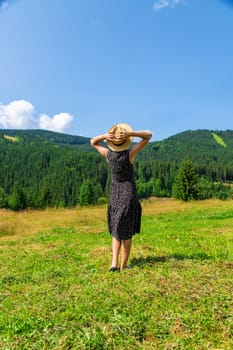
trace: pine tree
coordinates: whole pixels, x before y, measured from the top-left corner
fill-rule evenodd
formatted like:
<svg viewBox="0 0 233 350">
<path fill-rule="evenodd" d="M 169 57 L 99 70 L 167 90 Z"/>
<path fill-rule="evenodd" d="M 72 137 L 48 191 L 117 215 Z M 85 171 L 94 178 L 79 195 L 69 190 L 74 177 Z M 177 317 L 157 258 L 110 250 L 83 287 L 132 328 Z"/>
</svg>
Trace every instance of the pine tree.
<svg viewBox="0 0 233 350">
<path fill-rule="evenodd" d="M 5 191 L 1 186 L 0 189 L 0 208 L 4 208 L 6 207 L 7 197 Z"/>
<path fill-rule="evenodd" d="M 24 190 L 19 186 L 15 186 L 14 190 L 12 194 L 8 196 L 8 202 L 9 208 L 16 211 L 25 209 L 27 206 L 26 200 L 26 196 Z"/>
<path fill-rule="evenodd" d="M 176 198 L 186 201 L 196 199 L 198 198 L 198 176 L 195 171 L 193 164 L 190 160 L 185 160 L 182 164 L 177 174 L 173 187 L 173 197 Z"/>
<path fill-rule="evenodd" d="M 82 206 L 89 205 L 89 204 L 93 204 L 93 189 L 90 183 L 86 181 L 84 181 L 81 186 L 80 191 L 78 198 L 78 204 Z"/>
</svg>

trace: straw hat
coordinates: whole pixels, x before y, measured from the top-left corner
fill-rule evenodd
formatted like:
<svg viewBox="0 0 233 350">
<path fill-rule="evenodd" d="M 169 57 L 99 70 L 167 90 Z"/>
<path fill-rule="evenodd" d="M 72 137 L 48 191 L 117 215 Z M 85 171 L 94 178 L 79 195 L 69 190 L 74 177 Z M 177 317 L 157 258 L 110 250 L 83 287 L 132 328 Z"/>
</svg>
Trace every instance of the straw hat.
<svg viewBox="0 0 233 350">
<path fill-rule="evenodd" d="M 122 151 L 128 148 L 131 143 L 133 139 L 133 137 L 131 136 L 122 141 L 116 140 L 112 140 L 114 141 L 107 140 L 107 144 L 110 149 L 114 151 Z M 120 124 L 116 124 L 111 127 L 108 132 L 111 133 L 113 133 L 117 138 L 117 134 L 120 132 L 125 131 L 129 132 L 133 131 L 133 130 L 130 125 L 123 123 L 118 123 Z"/>
</svg>

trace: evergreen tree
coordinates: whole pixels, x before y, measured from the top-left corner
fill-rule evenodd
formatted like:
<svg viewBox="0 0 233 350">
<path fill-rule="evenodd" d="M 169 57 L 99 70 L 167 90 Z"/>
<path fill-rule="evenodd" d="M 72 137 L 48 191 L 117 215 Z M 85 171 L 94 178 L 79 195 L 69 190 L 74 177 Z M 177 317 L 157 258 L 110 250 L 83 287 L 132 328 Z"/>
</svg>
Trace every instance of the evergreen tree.
<svg viewBox="0 0 233 350">
<path fill-rule="evenodd" d="M 138 181 L 136 182 L 137 190 L 137 194 L 139 199 L 146 198 L 150 197 L 152 194 L 153 186 L 152 182 L 142 182 Z"/>
<path fill-rule="evenodd" d="M 93 189 L 89 181 L 84 181 L 81 186 L 80 191 L 78 198 L 78 204 L 82 206 L 89 205 L 89 204 L 93 204 Z"/>
<path fill-rule="evenodd" d="M 189 160 L 185 160 L 182 164 L 177 174 L 173 187 L 173 197 L 186 201 L 196 199 L 198 198 L 198 176 L 195 171 L 194 167 L 191 161 Z"/>
<path fill-rule="evenodd" d="M 5 208 L 6 206 L 7 201 L 7 197 L 4 189 L 0 187 L 0 208 Z"/>
<path fill-rule="evenodd" d="M 27 202 L 25 193 L 21 187 L 19 186 L 15 186 L 15 188 L 13 192 L 8 198 L 8 202 L 9 208 L 16 211 L 26 209 L 27 205 Z"/>
</svg>

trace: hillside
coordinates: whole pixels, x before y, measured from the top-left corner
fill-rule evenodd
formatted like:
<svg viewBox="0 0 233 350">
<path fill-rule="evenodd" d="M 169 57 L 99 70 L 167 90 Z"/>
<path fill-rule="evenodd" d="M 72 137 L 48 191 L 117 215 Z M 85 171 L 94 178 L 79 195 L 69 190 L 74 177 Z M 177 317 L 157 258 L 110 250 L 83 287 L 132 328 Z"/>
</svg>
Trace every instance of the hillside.
<svg viewBox="0 0 233 350">
<path fill-rule="evenodd" d="M 22 144 L 27 144 L 27 146 L 31 144 L 43 145 L 48 143 L 55 144 L 60 146 L 77 147 L 81 150 L 91 150 L 89 142 L 89 138 L 80 136 L 70 135 L 62 133 L 54 132 L 46 130 L 35 129 L 25 130 L 4 129 L 0 129 L 0 143 L 7 143 L 15 141 Z"/>
<path fill-rule="evenodd" d="M 38 208 L 53 206 L 71 207 L 76 205 L 93 204 L 100 202 L 106 202 L 110 180 L 109 170 L 105 161 L 90 145 L 89 138 L 41 130 L 0 130 L 0 207 L 20 208 L 21 209 L 29 207 Z M 233 131 L 220 131 L 198 130 L 183 132 L 158 142 L 152 142 L 136 157 L 134 169 L 139 198 L 144 198 L 152 196 L 163 197 L 171 197 L 174 180 L 182 161 L 186 159 L 191 160 L 199 177 L 204 177 L 210 182 L 233 182 Z M 210 188 L 203 197 L 207 198 L 216 195 L 216 191 Z M 222 197 L 231 196 L 230 192 Z M 224 190 L 219 187 L 218 192 Z M 208 188 L 205 183 L 203 188 Z"/>
<path fill-rule="evenodd" d="M 233 166 L 233 131 L 230 130 L 224 131 L 198 130 L 196 131 L 186 131 L 170 137 L 162 141 L 157 142 L 153 142 L 142 152 L 141 159 L 145 160 L 154 159 L 164 161 L 175 161 L 179 163 L 187 158 L 191 160 L 198 165 L 199 164 L 213 163 L 229 165 Z"/>
<path fill-rule="evenodd" d="M 161 141 L 155 142 L 151 142 L 142 152 L 137 158 L 141 160 L 158 160 L 168 162 L 175 161 L 179 163 L 188 158 L 197 164 L 205 162 L 216 162 L 219 164 L 233 164 L 233 130 L 220 131 L 204 130 L 189 131 L 191 130 L 179 133 Z M 93 151 L 89 143 L 90 138 L 86 137 L 72 135 L 44 130 L 22 130 L 0 129 L 0 144 L 10 144 L 14 141 L 23 145 L 34 145 L 41 146 L 50 144 L 51 145 L 64 146 L 79 149 L 77 150 Z"/>
</svg>

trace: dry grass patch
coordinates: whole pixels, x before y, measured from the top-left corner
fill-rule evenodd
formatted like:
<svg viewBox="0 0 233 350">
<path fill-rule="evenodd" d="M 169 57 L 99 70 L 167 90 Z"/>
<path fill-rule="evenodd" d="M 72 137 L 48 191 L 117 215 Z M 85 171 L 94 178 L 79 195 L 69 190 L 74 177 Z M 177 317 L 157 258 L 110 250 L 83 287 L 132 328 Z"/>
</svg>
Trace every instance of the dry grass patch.
<svg viewBox="0 0 233 350">
<path fill-rule="evenodd" d="M 100 232 L 106 229 L 106 207 L 90 207 L 82 208 L 78 207 L 73 209 L 57 209 L 35 210 L 31 210 L 16 212 L 8 210 L 0 210 L 0 240 L 13 240 L 28 236 L 42 231 L 46 231 L 58 227 L 72 227 L 79 232 L 91 232 L 95 233 Z"/>
<path fill-rule="evenodd" d="M 14 236 L 16 233 L 16 226 L 14 224 L 10 223 L 6 223 L 2 222 L 4 223 L 0 223 L 0 237 L 5 237 L 5 236 L 9 237 L 10 236 Z"/>
<path fill-rule="evenodd" d="M 101 247 L 99 247 L 91 251 L 89 255 L 93 257 L 94 257 L 98 258 L 102 256 L 106 256 L 107 255 L 108 257 L 111 252 L 111 249 L 109 245 L 109 247 L 103 246 Z"/>
<path fill-rule="evenodd" d="M 149 216 L 150 215 L 170 213 L 177 212 L 177 213 L 187 211 L 210 209 L 228 208 L 232 207 L 232 200 L 224 201 L 224 202 L 220 200 L 216 199 L 207 200 L 203 201 L 197 201 L 185 202 L 174 199 L 168 198 L 152 198 L 147 200 L 142 201 L 143 215 Z"/>
<path fill-rule="evenodd" d="M 57 227 L 72 227 L 80 233 L 99 233 L 107 230 L 106 216 L 107 206 L 103 205 L 104 206 L 84 207 L 78 207 L 70 209 L 55 209 L 51 208 L 43 210 L 30 210 L 15 212 L 8 210 L 0 209 L 0 240 L 14 240 L 34 234 L 39 232 L 53 229 Z M 205 209 L 212 210 L 217 210 L 220 208 L 224 209 L 232 207 L 232 202 L 228 201 L 212 200 L 202 201 L 184 202 L 167 198 L 150 198 L 152 199 L 142 201 L 143 216 L 147 216 L 170 213 L 179 213 Z M 228 229 L 221 234 L 227 233 Z"/>
</svg>

